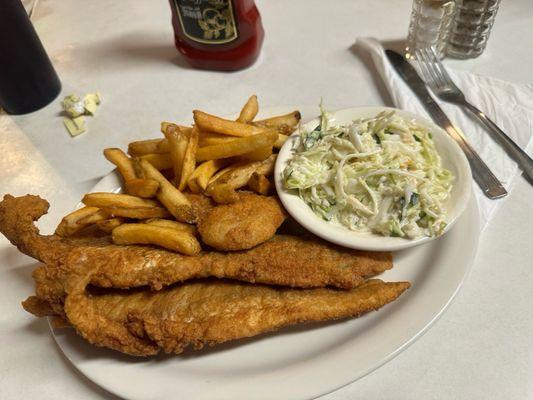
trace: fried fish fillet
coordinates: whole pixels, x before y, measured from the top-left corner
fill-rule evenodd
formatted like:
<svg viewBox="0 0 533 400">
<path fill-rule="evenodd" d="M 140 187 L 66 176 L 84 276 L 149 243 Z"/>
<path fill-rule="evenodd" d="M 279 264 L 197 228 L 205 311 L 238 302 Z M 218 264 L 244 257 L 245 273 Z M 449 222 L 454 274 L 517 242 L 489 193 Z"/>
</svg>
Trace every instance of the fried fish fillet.
<svg viewBox="0 0 533 400">
<path fill-rule="evenodd" d="M 206 253 L 191 257 L 161 250 L 137 246 L 74 246 L 66 257 L 52 265 L 47 264 L 39 267 L 34 271 L 33 276 L 36 283 L 36 294 L 39 299 L 46 302 L 57 314 L 61 314 L 66 291 L 66 283 L 70 277 L 89 268 L 94 269 L 90 283 L 95 286 L 126 289 L 134 287 L 149 286 L 155 291 L 174 283 L 197 278 L 213 277 L 234 279 L 247 282 L 273 284 L 283 286 L 308 288 L 330 286 L 348 289 L 358 286 L 368 277 L 374 276 L 391 267 L 389 259 L 378 260 L 370 252 L 367 258 L 363 253 L 354 258 L 351 253 L 332 249 L 322 244 L 289 236 L 285 237 L 281 236 L 248 251 L 225 254 L 216 252 Z"/>
<path fill-rule="evenodd" d="M 61 324 L 71 324 L 79 334 L 95 345 L 111 348 L 131 355 L 146 356 L 155 354 L 162 350 L 168 353 L 180 353 L 188 346 L 198 348 L 276 330 L 292 324 L 354 317 L 379 308 L 400 296 L 410 285 L 406 282 L 385 283 L 379 280 L 363 281 L 366 276 L 371 276 L 391 267 L 390 254 L 364 253 L 341 249 L 321 242 L 288 236 L 277 237 L 250 250 L 231 253 L 206 252 L 192 258 L 163 250 L 137 246 L 114 246 L 104 238 L 61 239 L 55 236 L 41 236 L 33 222 L 48 210 L 48 202 L 35 196 L 12 197 L 7 195 L 0 204 L 0 231 L 24 252 L 44 262 L 33 274 L 37 284 L 36 294 L 24 302 L 24 308 L 39 316 L 54 315 Z M 262 282 L 281 285 L 310 287 L 330 285 L 356 289 L 342 290 L 325 288 L 311 289 L 296 289 L 282 286 L 272 287 L 235 281 L 211 279 L 187 280 L 204 277 L 229 277 L 251 282 Z M 135 289 L 121 290 L 134 286 L 141 286 Z M 186 280 L 184 284 L 170 284 Z"/>
<path fill-rule="evenodd" d="M 182 193 L 185 195 L 191 204 L 195 215 L 201 220 L 217 205 L 211 198 L 203 194 L 197 194 L 186 192 Z"/>
<path fill-rule="evenodd" d="M 39 298 L 52 302 L 59 301 L 64 295 L 64 282 L 69 275 L 90 267 L 96 271 L 92 276 L 91 284 L 104 287 L 127 288 L 149 285 L 154 289 L 195 278 L 213 277 L 235 279 L 250 282 L 296 287 L 315 287 L 332 286 L 349 289 L 361 284 L 365 278 L 374 276 L 392 267 L 391 253 L 375 253 L 344 249 L 319 240 L 280 235 L 250 250 L 230 253 L 204 252 L 196 256 L 187 256 L 160 249 L 141 246 L 120 246 L 109 244 L 105 238 L 91 239 L 62 239 L 55 236 L 41 236 L 32 222 L 48 209 L 46 201 L 35 196 L 25 196 L 17 198 L 6 196 L 0 204 L 0 231 L 22 251 L 44 262 L 34 273 Z"/>
<path fill-rule="evenodd" d="M 198 229 L 204 243 L 218 250 L 229 251 L 249 249 L 273 237 L 287 215 L 277 198 L 273 196 L 268 197 L 246 192 L 239 192 L 239 201 L 231 204 L 215 206 L 198 222 Z"/>
<path fill-rule="evenodd" d="M 156 354 L 161 348 L 164 352 L 180 354 L 188 345 L 198 349 L 206 346 L 277 330 L 288 325 L 316 321 L 324 321 L 357 316 L 380 308 L 400 296 L 410 285 L 406 282 L 385 283 L 379 280 L 370 280 L 356 288 L 348 291 L 322 288 L 306 290 L 264 286 L 221 280 L 195 281 L 169 287 L 159 291 L 142 290 L 136 291 L 116 291 L 89 294 L 85 287 L 86 281 L 80 280 L 69 292 L 65 304 L 65 313 L 68 320 L 83 337 L 93 344 L 117 350 L 128 354 L 142 356 Z"/>
</svg>

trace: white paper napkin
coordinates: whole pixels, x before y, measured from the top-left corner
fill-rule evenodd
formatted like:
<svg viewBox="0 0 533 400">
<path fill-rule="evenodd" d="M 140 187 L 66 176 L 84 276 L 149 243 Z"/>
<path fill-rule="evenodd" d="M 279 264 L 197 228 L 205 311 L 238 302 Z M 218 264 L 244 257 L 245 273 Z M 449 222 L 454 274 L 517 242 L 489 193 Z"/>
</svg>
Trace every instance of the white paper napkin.
<svg viewBox="0 0 533 400">
<path fill-rule="evenodd" d="M 530 154 L 533 149 L 533 84 L 517 84 L 475 74 L 447 69 L 450 75 L 459 88 L 463 89 L 468 100 L 479 108 L 488 116 L 512 139 Z M 459 107 L 436 99 L 452 122 L 461 129 L 470 143 L 509 192 L 512 187 L 514 179 L 521 173 L 516 164 L 482 127 L 472 120 Z M 359 49 L 369 53 L 377 70 L 386 86 L 396 107 L 413 112 L 431 119 L 412 91 L 395 71 L 385 54 L 382 45 L 374 38 L 357 38 L 355 46 Z M 485 228 L 487 224 L 505 199 L 491 200 L 485 196 L 474 182 L 474 190 L 480 211 L 481 229 Z"/>
</svg>

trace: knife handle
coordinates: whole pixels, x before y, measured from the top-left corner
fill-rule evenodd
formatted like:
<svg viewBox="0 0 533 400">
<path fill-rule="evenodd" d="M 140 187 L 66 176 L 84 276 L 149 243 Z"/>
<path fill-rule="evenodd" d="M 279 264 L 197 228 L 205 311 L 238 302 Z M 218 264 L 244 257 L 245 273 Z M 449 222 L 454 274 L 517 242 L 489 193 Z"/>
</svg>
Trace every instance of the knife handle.
<svg viewBox="0 0 533 400">
<path fill-rule="evenodd" d="M 497 199 L 505 196 L 508 194 L 506 190 L 473 148 L 464 139 L 461 141 L 457 141 L 460 147 L 461 147 L 467 158 L 471 167 L 473 178 L 487 197 L 491 199 Z"/>
<path fill-rule="evenodd" d="M 507 191 L 485 163 L 457 129 L 453 125 L 444 113 L 440 107 L 433 102 L 426 102 L 425 106 L 438 124 L 453 138 L 463 151 L 466 156 L 471 168 L 473 177 L 476 182 L 487 197 L 491 199 L 497 199 L 507 195 Z"/>
<path fill-rule="evenodd" d="M 471 104 L 466 101 L 460 104 L 480 121 L 484 125 L 486 129 L 490 131 L 498 142 L 502 145 L 506 151 L 517 163 L 527 177 L 531 180 L 533 180 L 533 159 L 523 150 L 504 132 L 490 119 L 481 111 Z"/>
</svg>

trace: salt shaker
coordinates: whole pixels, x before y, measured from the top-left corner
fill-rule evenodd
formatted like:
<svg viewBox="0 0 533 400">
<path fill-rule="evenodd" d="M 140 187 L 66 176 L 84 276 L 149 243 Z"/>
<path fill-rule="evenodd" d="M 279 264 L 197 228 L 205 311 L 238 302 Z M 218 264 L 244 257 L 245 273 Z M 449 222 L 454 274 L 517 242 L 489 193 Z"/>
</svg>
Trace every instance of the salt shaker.
<svg viewBox="0 0 533 400">
<path fill-rule="evenodd" d="M 414 53 L 417 49 L 433 46 L 441 59 L 444 56 L 449 34 L 457 8 L 457 0 L 413 0 L 413 3 L 408 35 L 408 41 L 406 49 L 406 57 L 413 57 Z"/>
<path fill-rule="evenodd" d="M 462 0 L 462 4 L 459 5 L 457 14 L 448 39 L 448 45 L 446 49 L 446 55 L 456 58 L 466 59 L 467 58 L 474 58 L 480 55 L 485 49 L 495 18 L 499 6 L 500 0 Z"/>
</svg>

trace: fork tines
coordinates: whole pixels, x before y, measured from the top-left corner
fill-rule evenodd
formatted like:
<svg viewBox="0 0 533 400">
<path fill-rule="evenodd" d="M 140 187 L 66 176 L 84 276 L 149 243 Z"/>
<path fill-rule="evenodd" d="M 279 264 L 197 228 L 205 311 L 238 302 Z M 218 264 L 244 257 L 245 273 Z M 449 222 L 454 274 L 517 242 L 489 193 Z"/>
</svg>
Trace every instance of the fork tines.
<svg viewBox="0 0 533 400">
<path fill-rule="evenodd" d="M 416 49 L 415 54 L 418 63 L 419 71 L 420 71 L 426 83 L 436 91 L 453 90 L 455 85 L 432 47 L 425 47 L 427 48 Z"/>
</svg>

